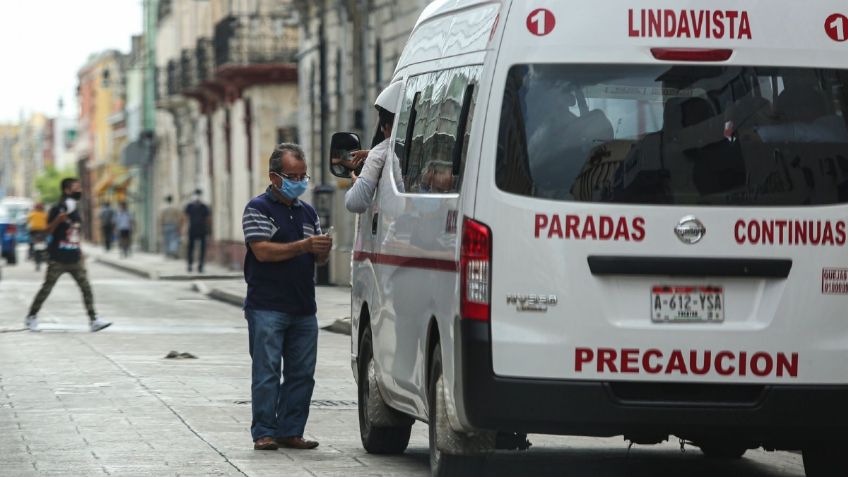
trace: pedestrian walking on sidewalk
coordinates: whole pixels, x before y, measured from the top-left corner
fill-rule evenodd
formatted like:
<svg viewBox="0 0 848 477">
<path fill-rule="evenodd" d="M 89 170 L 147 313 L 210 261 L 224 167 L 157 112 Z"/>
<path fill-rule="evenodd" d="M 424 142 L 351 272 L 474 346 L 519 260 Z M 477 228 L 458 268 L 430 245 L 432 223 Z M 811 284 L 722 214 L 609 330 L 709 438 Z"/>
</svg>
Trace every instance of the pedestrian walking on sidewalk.
<svg viewBox="0 0 848 477">
<path fill-rule="evenodd" d="M 165 199 L 166 203 L 160 213 L 160 223 L 163 235 L 163 247 L 166 258 L 175 258 L 179 257 L 180 228 L 182 217 L 182 213 L 177 207 L 173 205 L 173 197 L 169 194 Z"/>
<path fill-rule="evenodd" d="M 278 448 L 314 449 L 319 443 L 303 439 L 314 385 L 318 330 L 316 311 L 314 274 L 315 264 L 326 264 L 332 244 L 332 237 L 322 234 L 318 216 L 314 208 L 298 198 L 306 191 L 309 179 L 303 150 L 297 145 L 284 143 L 276 147 L 269 160 L 269 177 L 271 184 L 264 193 L 252 199 L 243 212 L 243 228 L 247 249 L 244 269 L 247 291 L 244 307 L 248 325 L 250 354 L 252 359 L 252 417 L 251 433 L 256 450 L 274 450 Z M 281 357 L 283 366 L 281 383 Z"/>
<path fill-rule="evenodd" d="M 37 202 L 27 218 L 28 226 L 28 230 L 30 235 L 29 246 L 29 251 L 28 255 L 30 259 L 36 259 L 36 255 L 39 251 L 35 247 L 36 243 L 42 243 L 46 241 L 44 235 L 47 230 L 47 220 L 48 216 L 45 210 L 42 202 Z M 36 260 L 36 271 L 40 271 L 40 261 Z"/>
<path fill-rule="evenodd" d="M 110 202 L 106 201 L 101 207 L 99 214 L 101 233 L 104 247 L 107 252 L 110 251 L 114 236 L 115 222 L 115 211 L 112 207 Z"/>
<path fill-rule="evenodd" d="M 34 299 L 25 322 L 26 326 L 32 331 L 38 331 L 39 327 L 37 315 L 58 279 L 65 273 L 71 274 L 81 290 L 83 299 L 90 321 L 90 331 L 97 332 L 111 325 L 111 323 L 103 320 L 96 314 L 91 286 L 88 280 L 80 245 L 81 227 L 81 218 L 79 210 L 79 202 L 82 196 L 82 192 L 79 180 L 74 178 L 66 178 L 61 181 L 62 198 L 49 210 L 47 233 L 53 237 L 48 249 L 49 261 L 44 283 Z"/>
<path fill-rule="evenodd" d="M 184 213 L 183 221 L 184 227 L 187 220 L 188 224 L 188 234 L 187 267 L 188 273 L 193 271 L 194 252 L 196 244 L 199 245 L 198 268 L 198 273 L 204 273 L 207 234 L 211 231 L 211 212 L 208 206 L 202 202 L 202 190 L 196 189 L 194 196 L 194 200 L 186 206 Z"/>
<path fill-rule="evenodd" d="M 120 203 L 120 208 L 115 217 L 115 223 L 119 236 L 119 243 L 121 251 L 121 256 L 125 258 L 130 255 L 133 231 L 135 227 L 135 221 L 133 213 L 129 211 L 126 201 Z"/>
</svg>

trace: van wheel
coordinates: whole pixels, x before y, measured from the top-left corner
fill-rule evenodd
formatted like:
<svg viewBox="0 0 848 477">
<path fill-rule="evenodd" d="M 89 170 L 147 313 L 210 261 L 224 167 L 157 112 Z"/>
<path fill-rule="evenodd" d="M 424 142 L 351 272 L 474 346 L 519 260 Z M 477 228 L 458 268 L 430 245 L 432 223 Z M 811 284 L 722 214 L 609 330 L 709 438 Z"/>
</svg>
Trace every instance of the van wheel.
<svg viewBox="0 0 848 477">
<path fill-rule="evenodd" d="M 378 389 L 373 354 L 371 330 L 369 326 L 364 332 L 360 342 L 359 359 L 358 394 L 358 410 L 361 440 L 363 447 L 368 453 L 377 454 L 399 454 L 405 451 L 409 442 L 413 420 L 388 406 L 383 400 Z"/>
<path fill-rule="evenodd" d="M 739 459 L 747 452 L 748 448 L 747 446 L 740 444 L 717 442 L 705 442 L 698 445 L 705 457 L 709 459 L 722 460 L 732 460 Z"/>
<path fill-rule="evenodd" d="M 441 353 L 440 345 L 436 344 L 431 360 L 431 370 L 428 391 L 429 423 L 429 440 L 431 476 L 436 477 L 446 477 L 482 475 L 485 462 L 485 456 L 470 456 L 446 454 L 438 448 L 437 443 L 440 438 L 440 432 L 447 432 L 448 426 L 444 395 L 444 382 L 442 370 Z"/>
<path fill-rule="evenodd" d="M 820 443 L 812 443 L 810 446 L 803 449 L 803 460 L 805 471 L 807 477 L 831 477 L 844 476 L 848 471 L 848 465 L 845 464 L 844 447 L 841 443 Z"/>
</svg>

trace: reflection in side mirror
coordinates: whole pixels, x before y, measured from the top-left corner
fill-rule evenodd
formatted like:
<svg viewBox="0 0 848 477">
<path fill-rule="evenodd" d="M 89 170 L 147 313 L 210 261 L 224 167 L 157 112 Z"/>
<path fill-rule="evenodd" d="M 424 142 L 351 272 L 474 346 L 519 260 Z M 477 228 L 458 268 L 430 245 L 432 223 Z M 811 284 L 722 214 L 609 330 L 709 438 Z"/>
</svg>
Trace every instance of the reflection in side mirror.
<svg viewBox="0 0 848 477">
<path fill-rule="evenodd" d="M 357 134 L 348 132 L 341 133 L 336 133 L 332 136 L 330 150 L 330 170 L 333 175 L 340 178 L 351 178 L 351 173 L 355 168 L 357 173 L 361 170 L 361 166 L 356 168 L 351 157 L 351 152 L 361 150 L 360 138 Z"/>
</svg>

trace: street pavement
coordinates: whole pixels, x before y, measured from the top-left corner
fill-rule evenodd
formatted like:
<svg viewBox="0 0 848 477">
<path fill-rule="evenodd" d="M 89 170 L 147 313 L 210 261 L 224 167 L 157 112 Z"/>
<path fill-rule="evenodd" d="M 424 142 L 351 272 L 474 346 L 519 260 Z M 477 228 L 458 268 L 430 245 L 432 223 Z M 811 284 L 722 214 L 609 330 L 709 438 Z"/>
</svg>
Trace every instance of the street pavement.
<svg viewBox="0 0 848 477">
<path fill-rule="evenodd" d="M 246 326 L 240 308 L 197 292 L 196 282 L 148 279 L 139 274 L 122 271 L 90 258 L 88 264 L 99 313 L 116 324 L 102 332 L 90 334 L 78 290 L 70 277 L 61 278 L 40 315 L 44 332 L 23 332 L 23 319 L 42 278 L 29 262 L 3 269 L 0 281 L 0 476 L 57 475 L 82 476 L 94 475 L 357 476 L 428 476 L 427 427 L 416 423 L 408 452 L 398 457 L 372 456 L 364 453 L 359 442 L 355 384 L 350 372 L 349 336 L 322 331 L 319 337 L 319 360 L 313 404 L 306 436 L 322 443 L 315 451 L 280 450 L 273 452 L 253 451 L 250 436 L 250 361 L 247 351 Z M 734 476 L 753 477 L 805 475 L 799 454 L 750 450 L 742 460 L 731 463 L 707 461 L 697 449 L 688 446 L 683 454 L 677 442 L 629 448 L 620 437 L 606 439 L 530 436 L 534 448 L 524 453 L 501 452 L 487 462 L 486 474 L 500 476 Z M 349 290 L 320 287 L 318 294 L 320 320 L 323 325 L 349 313 L 345 301 Z M 201 283 L 238 293 L 241 285 L 231 280 L 205 280 Z M 170 351 L 192 353 L 197 359 L 164 359 Z"/>
</svg>

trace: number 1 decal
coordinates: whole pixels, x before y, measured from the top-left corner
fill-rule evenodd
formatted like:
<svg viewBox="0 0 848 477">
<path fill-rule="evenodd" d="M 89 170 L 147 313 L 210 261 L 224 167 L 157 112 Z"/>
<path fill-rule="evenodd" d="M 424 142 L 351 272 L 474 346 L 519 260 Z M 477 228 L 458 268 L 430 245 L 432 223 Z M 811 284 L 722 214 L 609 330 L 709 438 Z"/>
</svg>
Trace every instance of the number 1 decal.
<svg viewBox="0 0 848 477">
<path fill-rule="evenodd" d="M 834 14 L 827 18 L 825 24 L 825 28 L 829 37 L 835 41 L 842 42 L 848 40 L 848 17 L 842 14 Z"/>
<path fill-rule="evenodd" d="M 555 17 L 551 11 L 546 9 L 540 8 L 531 12 L 527 19 L 527 27 L 530 32 L 531 33 L 537 36 L 545 36 L 552 32 L 556 23 Z"/>
</svg>

